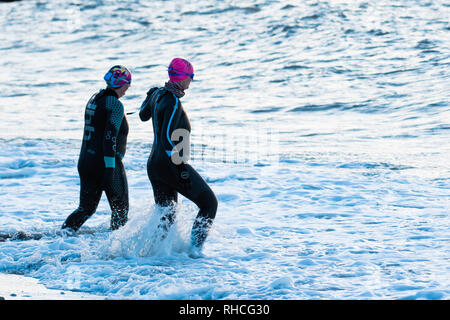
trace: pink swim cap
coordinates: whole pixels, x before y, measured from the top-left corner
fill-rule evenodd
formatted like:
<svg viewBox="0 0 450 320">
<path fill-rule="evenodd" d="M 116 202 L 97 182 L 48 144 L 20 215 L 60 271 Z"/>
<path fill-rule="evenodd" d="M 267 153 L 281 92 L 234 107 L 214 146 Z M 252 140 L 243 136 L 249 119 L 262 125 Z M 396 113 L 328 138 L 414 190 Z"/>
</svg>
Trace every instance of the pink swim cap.
<svg viewBox="0 0 450 320">
<path fill-rule="evenodd" d="M 168 68 L 168 72 L 170 81 L 174 82 L 178 82 L 183 80 L 187 78 L 188 77 L 194 78 L 194 70 L 192 64 L 188 61 L 184 59 L 180 58 L 174 58 L 171 62 Z"/>
</svg>

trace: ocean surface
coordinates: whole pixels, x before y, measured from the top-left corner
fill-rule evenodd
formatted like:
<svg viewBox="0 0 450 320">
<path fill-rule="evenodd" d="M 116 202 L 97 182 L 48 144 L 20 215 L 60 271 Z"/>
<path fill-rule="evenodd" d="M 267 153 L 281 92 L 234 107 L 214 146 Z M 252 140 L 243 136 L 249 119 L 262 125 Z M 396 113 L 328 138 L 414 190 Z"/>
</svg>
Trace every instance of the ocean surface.
<svg viewBox="0 0 450 320">
<path fill-rule="evenodd" d="M 28 232 L 42 234 L 42 238 L 28 241 L 8 240 L 0 242 L 0 272 L 34 277 L 48 288 L 83 292 L 110 299 L 450 299 L 450 4 L 446 1 L 383 0 L 231 1 L 196 0 L 192 1 L 27 0 L 0 4 L 0 63 L 3 75 L 0 82 L 0 233 Z M 123 64 L 131 70 L 134 82 L 122 100 L 127 112 L 137 111 L 150 87 L 163 85 L 167 78 L 167 65 L 173 57 L 183 57 L 194 63 L 195 79 L 182 101 L 192 124 L 191 162 L 218 196 L 219 209 L 201 258 L 193 259 L 188 254 L 190 229 L 198 207 L 180 195 L 177 220 L 165 241 L 156 240 L 156 222 L 162 210 L 156 207 L 145 167 L 153 139 L 151 124 L 141 122 L 136 114 L 128 116 L 130 130 L 125 160 L 130 192 L 130 220 L 124 228 L 109 232 L 110 210 L 104 195 L 97 211 L 75 236 L 60 233 L 60 225 L 78 205 L 79 181 L 76 165 L 82 137 L 85 102 L 104 86 L 103 75 L 112 65 Z"/>
</svg>

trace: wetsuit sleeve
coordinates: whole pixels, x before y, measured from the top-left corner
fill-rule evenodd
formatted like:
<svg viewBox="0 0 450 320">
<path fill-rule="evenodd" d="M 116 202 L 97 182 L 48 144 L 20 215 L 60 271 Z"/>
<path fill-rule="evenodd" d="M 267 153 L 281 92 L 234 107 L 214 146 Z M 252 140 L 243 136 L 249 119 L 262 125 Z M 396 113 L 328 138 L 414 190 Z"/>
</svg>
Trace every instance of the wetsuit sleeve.
<svg viewBox="0 0 450 320">
<path fill-rule="evenodd" d="M 139 110 L 139 116 L 142 121 L 147 121 L 152 117 L 153 113 L 154 104 L 151 103 L 152 99 L 152 94 L 158 89 L 156 88 L 152 88 L 147 92 L 147 96 L 146 98 L 142 104 Z"/>
<path fill-rule="evenodd" d="M 183 128 L 180 124 L 182 117 L 183 112 L 180 104 L 179 99 L 172 95 L 167 95 L 165 99 L 168 99 L 167 103 L 165 103 L 163 122 L 161 129 L 162 131 L 162 143 L 165 151 L 169 158 L 171 157 L 173 153 L 182 151 L 175 148 L 177 143 L 171 140 L 172 134 L 176 129 Z"/>
<path fill-rule="evenodd" d="M 121 102 L 117 98 L 109 95 L 106 99 L 106 106 L 107 114 L 104 134 L 103 145 L 103 149 L 105 165 L 106 168 L 115 168 L 115 159 L 117 138 L 119 131 L 124 115 L 124 108 Z"/>
</svg>

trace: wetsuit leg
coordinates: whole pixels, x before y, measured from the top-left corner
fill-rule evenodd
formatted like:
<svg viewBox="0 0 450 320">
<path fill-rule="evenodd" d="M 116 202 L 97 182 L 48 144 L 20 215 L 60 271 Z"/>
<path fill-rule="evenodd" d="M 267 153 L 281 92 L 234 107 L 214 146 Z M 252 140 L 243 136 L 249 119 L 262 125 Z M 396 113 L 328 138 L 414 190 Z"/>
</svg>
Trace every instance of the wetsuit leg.
<svg viewBox="0 0 450 320">
<path fill-rule="evenodd" d="M 128 188 L 127 178 L 123 164 L 120 159 L 116 159 L 116 167 L 114 170 L 114 174 L 112 184 L 111 186 L 105 186 L 105 192 L 111 208 L 112 213 L 110 226 L 112 230 L 115 230 L 124 225 L 125 225 L 128 220 L 129 203 Z"/>
<path fill-rule="evenodd" d="M 195 247 L 201 248 L 207 236 L 216 214 L 218 203 L 217 199 L 213 192 L 208 185 L 192 166 L 186 164 L 185 166 L 189 173 L 192 187 L 188 188 L 178 181 L 179 179 L 174 172 L 167 168 L 167 165 L 156 162 L 149 161 L 147 169 L 149 177 L 152 183 L 156 203 L 164 206 L 168 206 L 170 201 L 176 201 L 176 193 L 178 192 L 188 199 L 192 201 L 199 207 L 199 211 L 193 225 L 191 236 L 191 244 Z"/>
<path fill-rule="evenodd" d="M 191 233 L 191 244 L 195 247 L 200 248 L 203 246 L 216 214 L 218 203 L 217 199 L 214 193 L 208 185 L 192 166 L 186 164 L 186 168 L 189 173 L 192 186 L 188 189 L 182 184 L 178 182 L 177 190 L 184 196 L 195 203 L 199 207 L 199 211 L 193 225 Z"/>
<path fill-rule="evenodd" d="M 68 228 L 77 231 L 85 222 L 96 210 L 101 197 L 102 193 L 101 183 L 97 180 L 91 177 L 80 174 L 80 198 L 79 207 L 71 214 L 67 218 L 62 226 L 63 229 Z"/>
<path fill-rule="evenodd" d="M 154 175 L 152 170 L 150 160 L 147 167 L 147 172 L 151 183 L 154 195 L 155 203 L 160 206 L 166 209 L 160 220 L 160 225 L 159 223 L 158 228 L 162 233 L 162 240 L 166 237 L 169 229 L 175 220 L 175 204 L 177 203 L 178 197 L 176 190 L 172 187 L 159 179 Z"/>
</svg>

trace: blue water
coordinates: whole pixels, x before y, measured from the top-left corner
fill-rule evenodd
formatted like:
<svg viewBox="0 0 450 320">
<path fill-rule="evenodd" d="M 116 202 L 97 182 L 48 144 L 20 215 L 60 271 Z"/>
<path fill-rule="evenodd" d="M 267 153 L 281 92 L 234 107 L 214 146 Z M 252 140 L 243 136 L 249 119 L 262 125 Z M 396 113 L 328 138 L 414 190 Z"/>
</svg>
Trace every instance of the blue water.
<svg viewBox="0 0 450 320">
<path fill-rule="evenodd" d="M 0 4 L 0 59 L 4 76 L 0 86 L 0 142 L 0 232 L 28 231 L 46 234 L 41 240 L 0 242 L 0 272 L 23 274 L 36 278 L 47 287 L 85 292 L 111 299 L 448 299 L 450 295 L 450 160 L 450 36 L 450 6 L 444 1 L 269 1 L 142 1 L 28 1 Z M 108 233 L 110 212 L 105 199 L 77 237 L 59 236 L 59 226 L 78 204 L 79 182 L 76 165 L 82 134 L 84 106 L 91 95 L 104 86 L 103 75 L 113 64 L 123 64 L 133 72 L 133 84 L 122 101 L 127 111 L 136 111 L 149 88 L 166 82 L 166 65 L 177 56 L 193 61 L 196 77 L 182 101 L 193 126 L 191 164 L 203 175 L 220 200 L 216 220 L 201 259 L 188 257 L 188 236 L 197 207 L 181 196 L 177 221 L 168 238 L 161 243 L 155 242 L 155 222 L 160 212 L 154 205 L 152 190 L 146 174 L 146 161 L 151 148 L 152 128 L 134 115 L 129 116 L 130 131 L 125 162 L 130 188 L 130 221 L 123 229 Z"/>
</svg>

